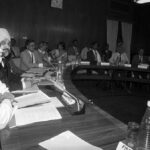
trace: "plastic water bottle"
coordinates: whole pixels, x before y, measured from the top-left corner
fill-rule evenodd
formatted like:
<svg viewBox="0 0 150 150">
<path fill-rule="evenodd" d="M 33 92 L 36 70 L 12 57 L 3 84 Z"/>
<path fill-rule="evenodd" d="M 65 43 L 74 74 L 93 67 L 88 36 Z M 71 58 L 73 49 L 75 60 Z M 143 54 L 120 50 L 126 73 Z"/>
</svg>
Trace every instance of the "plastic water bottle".
<svg viewBox="0 0 150 150">
<path fill-rule="evenodd" d="M 137 139 L 137 146 L 136 150 L 150 150 L 150 101 L 148 101 L 147 104 L 147 108 L 141 123 L 138 136 Z"/>
<path fill-rule="evenodd" d="M 57 81 L 60 81 L 61 83 L 62 79 L 62 63 L 60 59 L 58 63 L 57 78 Z"/>
</svg>

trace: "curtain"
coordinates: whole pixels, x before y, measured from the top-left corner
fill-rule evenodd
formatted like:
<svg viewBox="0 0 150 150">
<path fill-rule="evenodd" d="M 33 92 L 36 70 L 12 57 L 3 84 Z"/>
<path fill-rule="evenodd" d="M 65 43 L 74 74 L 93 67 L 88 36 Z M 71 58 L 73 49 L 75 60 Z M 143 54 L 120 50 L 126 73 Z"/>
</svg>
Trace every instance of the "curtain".
<svg viewBox="0 0 150 150">
<path fill-rule="evenodd" d="M 117 37 L 118 33 L 118 21 L 111 20 L 107 20 L 107 42 L 109 45 L 109 49 L 113 52 L 115 52 L 116 46 Z"/>
<path fill-rule="evenodd" d="M 124 45 L 125 51 L 129 59 L 130 62 L 130 50 L 131 46 L 132 32 L 132 24 L 128 23 L 122 22 L 122 34 Z"/>
</svg>

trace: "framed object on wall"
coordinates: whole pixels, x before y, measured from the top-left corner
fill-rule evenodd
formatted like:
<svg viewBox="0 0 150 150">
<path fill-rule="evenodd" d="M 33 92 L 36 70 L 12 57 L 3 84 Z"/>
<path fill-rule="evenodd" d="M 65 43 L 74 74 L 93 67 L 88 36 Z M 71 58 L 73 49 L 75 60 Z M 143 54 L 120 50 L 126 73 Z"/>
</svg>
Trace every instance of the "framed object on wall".
<svg viewBox="0 0 150 150">
<path fill-rule="evenodd" d="M 51 0 L 51 7 L 62 9 L 63 9 L 63 0 Z"/>
</svg>

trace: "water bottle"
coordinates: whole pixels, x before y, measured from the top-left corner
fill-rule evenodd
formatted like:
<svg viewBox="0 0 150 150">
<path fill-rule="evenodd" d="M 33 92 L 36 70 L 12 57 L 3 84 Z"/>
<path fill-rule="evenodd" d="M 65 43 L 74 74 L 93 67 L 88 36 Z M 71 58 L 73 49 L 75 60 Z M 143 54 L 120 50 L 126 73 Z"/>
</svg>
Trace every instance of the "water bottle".
<svg viewBox="0 0 150 150">
<path fill-rule="evenodd" d="M 61 83 L 62 79 L 62 63 L 60 59 L 58 63 L 57 78 L 57 81 L 60 81 Z"/>
<path fill-rule="evenodd" d="M 150 101 L 148 101 L 147 104 L 147 108 L 143 118 L 142 119 L 142 120 L 139 131 L 137 139 L 137 146 L 136 150 L 150 150 Z"/>
</svg>

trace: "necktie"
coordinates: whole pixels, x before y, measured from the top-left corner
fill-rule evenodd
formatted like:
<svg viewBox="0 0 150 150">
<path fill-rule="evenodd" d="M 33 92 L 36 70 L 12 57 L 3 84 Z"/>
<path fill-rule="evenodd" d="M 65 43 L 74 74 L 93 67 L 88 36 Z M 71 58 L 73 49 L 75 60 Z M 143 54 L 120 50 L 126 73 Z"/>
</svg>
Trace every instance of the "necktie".
<svg viewBox="0 0 150 150">
<path fill-rule="evenodd" d="M 32 52 L 31 55 L 32 63 L 35 63 L 34 54 Z"/>
</svg>

